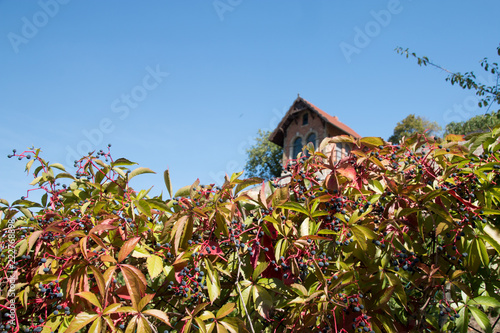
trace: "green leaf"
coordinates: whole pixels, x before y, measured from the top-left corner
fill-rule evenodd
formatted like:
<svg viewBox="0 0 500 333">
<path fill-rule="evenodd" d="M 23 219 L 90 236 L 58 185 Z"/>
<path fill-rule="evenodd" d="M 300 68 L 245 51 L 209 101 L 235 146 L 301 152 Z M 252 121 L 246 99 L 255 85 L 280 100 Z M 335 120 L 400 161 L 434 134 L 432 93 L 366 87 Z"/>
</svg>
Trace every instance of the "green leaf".
<svg viewBox="0 0 500 333">
<path fill-rule="evenodd" d="M 377 236 L 375 232 L 369 228 L 361 225 L 356 225 L 351 227 L 351 228 L 355 228 L 359 230 L 365 235 L 367 239 L 377 239 Z"/>
<path fill-rule="evenodd" d="M 205 259 L 204 261 L 208 276 L 208 279 L 206 279 L 207 287 L 209 295 L 210 300 L 212 304 L 216 300 L 217 300 L 220 295 L 221 290 L 219 278 L 217 270 L 215 270 L 210 260 L 209 259 Z"/>
<path fill-rule="evenodd" d="M 75 294 L 85 299 L 91 303 L 95 306 L 102 310 L 102 307 L 100 303 L 95 294 L 94 294 L 90 292 L 82 292 Z"/>
<path fill-rule="evenodd" d="M 136 331 L 137 322 L 139 317 L 136 315 L 131 318 L 126 328 L 125 333 L 135 333 Z M 143 333 L 147 333 L 145 332 L 140 332 Z"/>
<path fill-rule="evenodd" d="M 149 257 L 148 257 L 146 263 L 147 261 L 147 268 L 151 279 L 153 279 L 159 275 L 162 272 L 163 268 L 163 260 L 159 256 L 153 255 Z"/>
<path fill-rule="evenodd" d="M 192 314 L 193 316 L 198 314 L 201 311 L 208 305 L 210 304 L 207 302 L 202 303 L 198 304 L 192 312 Z"/>
<path fill-rule="evenodd" d="M 308 296 L 308 292 L 306 288 L 303 285 L 294 283 L 290 285 L 290 286 L 294 292 L 298 294 L 298 295 L 302 297 L 304 296 Z"/>
<path fill-rule="evenodd" d="M 195 317 L 194 319 L 201 333 L 206 333 L 207 331 L 206 325 L 205 324 L 202 319 L 198 318 L 200 317 Z"/>
<path fill-rule="evenodd" d="M 500 215 L 500 210 L 494 209 L 481 208 L 481 214 L 484 215 Z"/>
<path fill-rule="evenodd" d="M 270 318 L 270 311 L 273 305 L 273 301 L 271 297 L 267 291 L 263 288 L 258 285 L 254 285 L 252 288 L 253 293 L 254 305 L 255 308 L 262 317 L 268 319 Z"/>
<path fill-rule="evenodd" d="M 277 208 L 283 208 L 302 213 L 306 215 L 309 215 L 308 212 L 303 206 L 296 202 L 290 201 L 291 202 L 287 202 Z"/>
<path fill-rule="evenodd" d="M 500 254 L 500 232 L 497 227 L 490 224 L 487 224 L 483 229 L 484 234 L 480 236 L 484 239 Z"/>
<path fill-rule="evenodd" d="M 382 290 L 380 295 L 378 294 L 374 297 L 375 301 L 373 305 L 373 309 L 378 309 L 388 303 L 394 293 L 395 289 L 395 286 L 391 286 Z"/>
<path fill-rule="evenodd" d="M 474 304 L 471 302 L 474 302 L 484 306 L 498 308 L 496 307 L 500 307 L 500 301 L 492 297 L 486 296 L 480 296 L 470 300 L 469 303 Z"/>
<path fill-rule="evenodd" d="M 172 197 L 173 192 L 172 185 L 170 179 L 169 171 L 168 169 L 164 171 L 164 181 L 167 188 L 169 194 L 172 199 Z"/>
<path fill-rule="evenodd" d="M 57 277 L 56 275 L 48 274 L 36 274 L 33 278 L 30 283 L 31 285 L 35 285 L 39 283 L 48 283 L 53 281 L 57 279 Z"/>
<path fill-rule="evenodd" d="M 129 160 L 124 158 L 120 158 L 111 163 L 112 166 L 127 166 L 136 165 L 137 163 L 129 161 Z"/>
<path fill-rule="evenodd" d="M 44 177 L 41 176 L 37 177 L 34 179 L 33 180 L 33 181 L 29 184 L 33 186 L 39 183 L 43 178 Z"/>
<path fill-rule="evenodd" d="M 288 288 L 287 287 L 283 282 L 283 281 L 277 278 L 262 278 L 258 280 L 257 284 L 265 288 L 265 289 L 269 289 L 275 292 L 280 294 L 284 294 L 288 292 Z"/>
<path fill-rule="evenodd" d="M 134 202 L 139 211 L 150 218 L 152 216 L 151 212 L 151 208 L 148 203 L 144 200 L 143 200 L 134 201 Z"/>
<path fill-rule="evenodd" d="M 244 325 L 240 318 L 234 317 L 227 317 L 221 321 L 219 322 L 231 333 L 235 333 L 244 332 Z"/>
<path fill-rule="evenodd" d="M 62 323 L 60 324 L 58 332 L 60 333 L 64 333 L 67 329 L 69 327 L 70 323 L 73 318 L 73 316 L 65 316 L 63 319 Z"/>
<path fill-rule="evenodd" d="M 118 308 L 113 312 L 120 313 L 137 314 L 138 312 L 137 310 L 132 307 L 127 306 L 123 306 Z"/>
<path fill-rule="evenodd" d="M 91 326 L 88 332 L 89 333 L 101 333 L 102 327 L 102 319 L 103 318 L 99 317 L 95 319 L 95 320 Z"/>
<path fill-rule="evenodd" d="M 217 329 L 217 333 L 229 333 L 225 327 L 225 326 L 221 324 L 223 323 L 217 323 L 219 322 L 216 323 Z"/>
<path fill-rule="evenodd" d="M 469 314 L 468 308 L 464 306 L 459 312 L 460 317 L 456 320 L 457 330 L 458 328 L 458 333 L 466 333 L 468 332 Z"/>
<path fill-rule="evenodd" d="M 188 241 L 192 238 L 193 228 L 193 217 L 184 215 L 176 222 L 172 232 L 175 232 L 174 244 L 174 248 L 177 253 L 179 249 L 184 250 L 188 248 Z"/>
<path fill-rule="evenodd" d="M 63 318 L 60 316 L 56 316 L 49 319 L 44 325 L 44 327 L 41 333 L 50 333 L 56 331 L 56 330 L 59 326 L 60 325 Z"/>
<path fill-rule="evenodd" d="M 484 266 L 488 266 L 489 262 L 489 258 L 484 242 L 480 239 L 476 239 L 475 242 L 478 249 L 478 253 L 480 257 L 481 261 L 481 262 Z"/>
<path fill-rule="evenodd" d="M 402 285 L 401 279 L 399 277 L 392 273 L 387 273 L 387 278 L 388 276 L 391 285 L 395 287 L 394 291 L 399 300 L 400 300 L 405 307 L 407 306 L 407 298 L 406 293 L 403 286 Z"/>
<path fill-rule="evenodd" d="M 360 143 L 361 143 L 369 147 L 377 147 L 385 144 L 383 139 L 379 137 L 365 137 L 360 139 Z"/>
<path fill-rule="evenodd" d="M 221 231 L 224 236 L 228 237 L 229 233 L 228 230 L 228 224 L 224 215 L 220 212 L 216 212 L 215 216 L 215 220 L 218 230 L 215 232 L 217 232 Z"/>
<path fill-rule="evenodd" d="M 205 321 L 209 319 L 215 319 L 215 315 L 211 312 L 209 311 L 205 311 L 199 316 L 197 317 L 204 321 Z"/>
<path fill-rule="evenodd" d="M 49 167 L 56 168 L 60 170 L 65 172 L 66 171 L 63 165 L 59 163 L 52 163 L 54 164 L 50 164 Z"/>
<path fill-rule="evenodd" d="M 275 258 L 279 258 L 285 254 L 288 248 L 288 241 L 282 238 L 276 243 L 275 250 Z"/>
<path fill-rule="evenodd" d="M 253 177 L 251 178 L 245 179 L 245 180 L 236 186 L 235 193 L 236 194 L 240 192 L 242 190 L 249 186 L 255 185 L 259 184 L 263 182 L 263 178 Z"/>
<path fill-rule="evenodd" d="M 142 174 L 148 173 L 152 173 L 155 174 L 155 172 L 148 168 L 144 167 L 140 167 L 135 169 L 129 174 L 129 179 L 131 179 L 136 176 Z"/>
<path fill-rule="evenodd" d="M 239 311 L 240 313 L 244 313 L 244 307 L 246 307 L 248 305 L 250 296 L 253 286 L 251 285 L 247 286 L 249 287 L 243 288 L 243 287 L 240 282 L 241 296 L 242 297 L 238 297 L 238 301 Z"/>
<path fill-rule="evenodd" d="M 121 307 L 123 305 L 120 303 L 114 303 L 108 306 L 104 309 L 103 314 L 108 314 L 115 313 L 117 309 Z"/>
<path fill-rule="evenodd" d="M 450 223 L 454 223 L 453 219 L 449 213 L 441 206 L 435 203 L 431 202 L 427 202 L 425 205 L 427 208 L 441 217 L 446 221 Z"/>
<path fill-rule="evenodd" d="M 266 270 L 269 264 L 266 262 L 261 262 L 263 263 L 259 263 L 259 265 L 255 268 L 253 273 L 252 276 L 252 280 L 256 282 L 260 275 L 260 274 Z"/>
<path fill-rule="evenodd" d="M 319 236 L 320 235 L 325 234 L 331 234 L 335 235 L 339 233 L 333 230 L 326 229 L 322 229 L 318 231 Z"/>
<path fill-rule="evenodd" d="M 477 308 L 476 308 L 472 306 L 468 308 L 474 317 L 476 321 L 479 325 L 485 332 L 486 333 L 491 333 L 492 331 L 491 325 L 488 318 L 486 314 Z"/>
<path fill-rule="evenodd" d="M 33 159 L 34 160 L 30 160 L 26 165 L 25 171 L 27 171 L 29 173 L 32 166 L 35 160 Z"/>
<path fill-rule="evenodd" d="M 86 326 L 86 325 L 95 320 L 99 316 L 96 314 L 91 314 L 84 312 L 83 312 L 74 317 L 69 326 L 65 332 L 66 333 L 74 333 L 80 330 Z"/>
<path fill-rule="evenodd" d="M 189 196 L 192 198 L 194 198 L 198 189 L 200 182 L 199 178 L 198 180 L 197 178 L 196 180 L 191 186 L 189 192 Z"/>
<path fill-rule="evenodd" d="M 322 271 L 317 262 L 317 261 L 314 260 L 313 262 L 315 269 L 314 271 L 317 277 L 319 282 L 321 282 L 323 286 L 325 286 L 327 285 L 325 276 L 324 275 Z"/>
<path fill-rule="evenodd" d="M 216 319 L 218 319 L 218 320 L 223 318 L 230 314 L 234 309 L 235 307 L 235 303 L 226 303 L 219 309 L 216 315 Z"/>
<path fill-rule="evenodd" d="M 355 226 L 351 226 L 351 230 L 353 233 L 354 237 L 357 241 L 356 244 L 360 247 L 362 251 L 366 251 L 368 245 L 366 240 L 365 235 L 362 230 L 357 227 L 359 226 L 353 225 Z"/>
<path fill-rule="evenodd" d="M 155 294 L 146 294 L 139 302 L 137 308 L 137 309 L 139 312 L 143 310 L 144 308 L 145 307 L 152 301 L 155 296 Z"/>
<path fill-rule="evenodd" d="M 31 211 L 24 207 L 20 207 L 18 208 L 26 217 L 30 218 L 34 216 L 32 214 Z"/>
<path fill-rule="evenodd" d="M 190 191 L 191 185 L 189 185 L 181 188 L 176 192 L 174 197 L 189 197 L 190 195 Z"/>
<path fill-rule="evenodd" d="M 43 232 L 44 231 L 39 230 L 32 233 L 31 234 L 28 239 L 28 247 L 27 251 L 28 253 L 32 250 L 31 249 L 40 236 Z"/>
</svg>

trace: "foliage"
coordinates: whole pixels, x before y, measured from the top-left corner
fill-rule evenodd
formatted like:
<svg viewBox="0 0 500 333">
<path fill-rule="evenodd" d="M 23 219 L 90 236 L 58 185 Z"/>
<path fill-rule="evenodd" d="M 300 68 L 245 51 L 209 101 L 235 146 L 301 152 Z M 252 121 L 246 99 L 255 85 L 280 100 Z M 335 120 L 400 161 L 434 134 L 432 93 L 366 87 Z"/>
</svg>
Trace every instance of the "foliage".
<svg viewBox="0 0 500 333">
<path fill-rule="evenodd" d="M 260 177 L 267 180 L 272 179 L 270 178 L 281 176 L 282 168 L 283 148 L 269 141 L 268 138 L 272 132 L 259 130 L 255 145 L 246 151 L 248 155 L 245 170 L 247 177 Z"/>
<path fill-rule="evenodd" d="M 453 134 L 466 135 L 471 133 L 482 132 L 487 132 L 500 123 L 500 109 L 499 111 L 475 116 L 466 121 L 460 122 L 451 122 L 446 125 L 445 131 L 445 135 L 449 134 Z"/>
<path fill-rule="evenodd" d="M 355 139 L 347 136 L 325 139 L 320 148 L 332 142 L 347 142 L 353 145 L 350 155 L 339 162 L 311 149 L 309 154 L 289 163 L 287 177 L 269 182 L 270 194 L 263 188 L 256 194 L 247 188 L 262 181 L 256 178 L 240 180 L 241 173 L 233 175 L 221 186 L 193 184 L 180 189 L 171 199 L 148 195 L 148 190 L 134 191 L 128 183 L 135 176 L 153 171 L 142 167 L 129 169 L 135 164 L 123 158 L 117 159 L 102 151 L 76 161 L 76 175 L 68 173 L 60 164 L 50 164 L 41 158 L 39 149 L 12 154 L 19 159 L 30 158 L 25 169 L 35 177 L 32 184 L 46 191 L 39 204 L 24 197 L 12 203 L 0 200 L 3 284 L 2 317 L 7 319 L 9 304 L 14 304 L 18 316 L 12 321 L 3 323 L 6 331 L 13 332 L 19 327 L 30 332 L 141 332 L 422 332 L 467 331 L 469 319 L 473 316 L 486 333 L 493 331 L 486 315 L 493 308 L 499 308 L 500 196 L 499 127 L 492 132 L 474 136 L 469 143 L 460 142 L 461 136 L 449 136 L 441 143 L 420 134 L 407 138 L 399 145 L 391 145 L 378 138 Z M 170 176 L 167 170 L 164 183 L 172 197 Z M 6 278 L 17 277 L 13 294 Z M 477 156 L 470 154 L 480 146 L 487 152 Z"/>
<path fill-rule="evenodd" d="M 475 90 L 475 94 L 481 99 L 478 103 L 479 107 L 490 106 L 486 112 L 488 112 L 493 103 L 500 104 L 500 92 L 499 85 L 500 73 L 498 63 L 490 63 L 486 57 L 480 63 L 482 68 L 488 73 L 490 73 L 496 76 L 496 85 L 487 85 L 480 82 L 476 82 L 477 78 L 473 71 L 467 72 L 463 74 L 459 72 L 453 72 L 440 66 L 429 60 L 429 57 L 418 57 L 414 52 L 410 53 L 409 49 L 396 48 L 396 52 L 403 55 L 407 58 L 411 55 L 417 59 L 418 65 L 423 66 L 430 65 L 444 71 L 450 75 L 445 79 L 453 85 L 458 84 L 462 89 Z M 500 56 L 500 46 L 496 48 L 498 56 Z"/>
<path fill-rule="evenodd" d="M 451 122 L 445 126 L 445 135 L 450 134 L 458 134 L 465 135 L 476 132 L 483 132 L 488 131 L 495 126 L 500 123 L 500 109 L 489 113 L 491 106 L 500 104 L 500 88 L 499 84 L 500 74 L 498 63 L 490 63 L 486 57 L 480 63 L 482 68 L 488 73 L 496 76 L 496 80 L 494 85 L 488 85 L 477 81 L 476 75 L 471 71 L 463 74 L 459 72 L 453 72 L 442 67 L 429 60 L 427 57 L 418 57 L 415 53 L 411 53 L 408 49 L 403 50 L 401 47 L 395 49 L 397 53 L 404 55 L 408 58 L 410 55 L 416 58 L 418 65 L 423 66 L 430 65 L 446 72 L 450 75 L 445 79 L 453 85 L 457 84 L 463 89 L 474 90 L 479 99 L 478 107 L 488 107 L 485 114 L 475 116 L 467 120 L 460 122 Z M 500 45 L 497 49 L 497 53 L 500 57 Z"/>
<path fill-rule="evenodd" d="M 419 133 L 421 134 L 425 132 L 430 135 L 434 135 L 441 131 L 441 127 L 435 122 L 431 122 L 419 116 L 415 116 L 414 114 L 409 114 L 406 118 L 399 122 L 394 129 L 393 135 L 389 139 L 390 142 L 397 143 L 404 137 L 408 137 L 414 134 Z"/>
</svg>

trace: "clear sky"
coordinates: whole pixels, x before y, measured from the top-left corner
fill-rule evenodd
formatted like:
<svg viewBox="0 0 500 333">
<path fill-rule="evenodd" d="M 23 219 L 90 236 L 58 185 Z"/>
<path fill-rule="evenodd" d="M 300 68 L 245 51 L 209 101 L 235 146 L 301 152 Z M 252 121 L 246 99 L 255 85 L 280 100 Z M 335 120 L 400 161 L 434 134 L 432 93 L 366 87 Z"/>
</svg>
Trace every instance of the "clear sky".
<svg viewBox="0 0 500 333">
<path fill-rule="evenodd" d="M 154 186 L 153 194 L 166 193 L 162 173 L 170 168 L 174 189 L 190 184 L 198 178 L 205 184 L 221 181 L 224 174 L 243 170 L 246 152 L 259 128 L 273 129 L 299 93 L 304 98 L 342 121 L 363 136 L 389 137 L 398 121 L 413 113 L 445 126 L 448 122 L 465 120 L 484 111 L 476 107 L 473 93 L 445 83 L 445 73 L 433 68 L 423 68 L 393 51 L 398 46 L 410 49 L 454 71 L 477 71 L 486 82 L 492 79 L 483 74 L 478 62 L 485 57 L 497 62 L 496 48 L 500 41 L 500 2 L 496 0 L 474 1 L 429 0 L 351 1 L 264 0 L 152 1 L 43 0 L 33 1 L 0 0 L 0 197 L 12 201 L 25 194 L 31 180 L 23 171 L 25 162 L 6 158 L 14 147 L 19 151 L 31 146 L 40 147 L 46 159 L 64 164 L 71 172 L 76 154 L 104 148 L 111 142 L 113 157 L 126 157 L 156 171 L 157 175 L 142 175 L 133 185 L 138 189 Z"/>
</svg>

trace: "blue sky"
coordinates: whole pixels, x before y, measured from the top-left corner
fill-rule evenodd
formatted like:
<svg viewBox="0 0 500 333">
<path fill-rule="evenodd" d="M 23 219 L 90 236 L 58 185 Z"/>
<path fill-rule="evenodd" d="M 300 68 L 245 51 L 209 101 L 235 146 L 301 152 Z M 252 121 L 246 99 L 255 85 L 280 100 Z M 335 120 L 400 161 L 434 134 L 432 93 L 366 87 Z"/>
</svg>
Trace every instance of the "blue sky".
<svg viewBox="0 0 500 333">
<path fill-rule="evenodd" d="M 245 163 L 245 152 L 259 128 L 272 130 L 298 94 L 353 128 L 361 135 L 388 138 L 397 122 L 413 112 L 445 126 L 448 122 L 465 120 L 485 111 L 476 107 L 474 95 L 444 81 L 446 74 L 434 68 L 422 68 L 393 51 L 398 46 L 410 49 L 454 71 L 476 71 L 487 82 L 492 79 L 482 73 L 478 62 L 485 57 L 497 62 L 496 48 L 500 41 L 500 2 L 408 0 L 372 1 L 308 1 L 304 0 L 270 1 L 231 0 L 187 1 L 104 1 L 50 0 L 30 1 L 0 0 L 0 115 L 0 197 L 11 201 L 25 194 L 31 180 L 24 172 L 24 162 L 6 157 L 14 147 L 19 151 L 31 146 L 40 147 L 46 160 L 63 163 L 71 171 L 74 152 L 101 149 L 111 142 L 113 157 L 126 157 L 156 171 L 157 175 L 142 175 L 133 185 L 138 189 L 154 186 L 153 195 L 165 191 L 162 172 L 169 167 L 175 189 L 190 184 L 198 178 L 204 183 L 220 183 L 223 174 L 241 171 Z"/>
</svg>

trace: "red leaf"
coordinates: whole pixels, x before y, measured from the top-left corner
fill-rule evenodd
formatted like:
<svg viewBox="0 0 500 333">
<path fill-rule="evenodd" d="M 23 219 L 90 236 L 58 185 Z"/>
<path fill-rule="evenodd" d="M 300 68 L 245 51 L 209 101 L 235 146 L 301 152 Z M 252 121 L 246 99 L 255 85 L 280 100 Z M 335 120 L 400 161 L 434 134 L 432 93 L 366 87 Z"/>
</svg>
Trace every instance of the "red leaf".
<svg viewBox="0 0 500 333">
<path fill-rule="evenodd" d="M 115 290 L 115 292 L 118 296 L 118 297 L 129 300 L 131 299 L 130 295 L 126 287 L 127 286 L 121 286 L 121 287 Z"/>
<path fill-rule="evenodd" d="M 351 181 L 355 181 L 357 176 L 357 174 L 354 168 L 355 167 L 349 166 L 346 167 L 337 169 L 336 171 L 341 175 L 351 180 Z"/>
<path fill-rule="evenodd" d="M 128 292 L 131 297 L 133 307 L 137 309 L 138 304 L 140 300 L 144 294 L 145 286 L 142 282 L 137 276 L 131 269 L 127 267 L 121 266 L 120 268 L 122 272 Z"/>
<path fill-rule="evenodd" d="M 141 238 L 139 237 L 135 237 L 126 241 L 121 248 L 118 254 L 118 262 L 122 262 L 133 250 Z"/>
<path fill-rule="evenodd" d="M 116 229 L 119 227 L 112 225 L 108 224 L 103 222 L 104 223 L 101 223 L 90 230 L 90 233 L 97 233 L 101 234 L 100 231 L 111 230 Z M 110 220 L 105 220 L 108 221 L 112 221 Z"/>
<path fill-rule="evenodd" d="M 257 247 L 253 252 L 254 252 L 253 256 L 250 257 L 250 262 L 253 268 L 254 268 L 258 265 L 258 261 L 261 249 L 259 248 L 261 247 Z"/>
<path fill-rule="evenodd" d="M 223 253 L 218 243 L 214 241 L 208 241 L 208 242 L 204 244 L 201 248 L 199 252 L 203 254 L 204 255 L 222 255 Z M 209 254 L 207 250 L 209 248 L 210 248 L 210 252 Z M 215 249 L 212 248 L 215 246 Z"/>
<path fill-rule="evenodd" d="M 268 209 L 266 198 L 265 191 L 266 185 L 265 187 L 265 182 L 262 182 L 261 188 L 259 194 L 259 201 L 264 207 L 264 208 Z"/>
<path fill-rule="evenodd" d="M 328 190 L 333 191 L 337 191 L 339 190 L 339 186 L 337 178 L 335 174 L 335 173 L 332 172 L 325 177 L 325 181 L 324 185 Z"/>
</svg>

